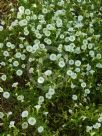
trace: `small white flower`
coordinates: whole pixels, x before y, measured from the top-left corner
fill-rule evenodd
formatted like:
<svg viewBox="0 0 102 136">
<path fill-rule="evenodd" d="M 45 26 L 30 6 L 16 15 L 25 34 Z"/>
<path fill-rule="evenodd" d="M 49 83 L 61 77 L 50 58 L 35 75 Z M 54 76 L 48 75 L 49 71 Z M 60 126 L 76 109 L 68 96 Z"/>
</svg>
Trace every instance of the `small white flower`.
<svg viewBox="0 0 102 136">
<path fill-rule="evenodd" d="M 83 16 L 81 15 L 78 16 L 78 21 L 82 21 L 83 20 Z"/>
<path fill-rule="evenodd" d="M 46 8 L 43 8 L 42 11 L 42 13 L 46 14 L 48 11 Z"/>
<path fill-rule="evenodd" d="M 13 64 L 13 66 L 17 67 L 19 64 L 19 62 L 18 61 L 14 61 Z"/>
<path fill-rule="evenodd" d="M 10 93 L 8 92 L 3 92 L 3 96 L 6 100 L 7 99 L 10 97 Z"/>
<path fill-rule="evenodd" d="M 41 108 L 41 105 L 36 105 L 33 107 L 35 107 L 37 111 Z"/>
<path fill-rule="evenodd" d="M 34 117 L 30 117 L 28 120 L 28 123 L 31 125 L 35 125 L 36 123 L 36 119 Z"/>
<path fill-rule="evenodd" d="M 85 94 L 90 94 L 90 90 L 89 89 L 85 89 Z"/>
<path fill-rule="evenodd" d="M 76 73 L 77 72 L 80 72 L 80 68 L 75 68 Z"/>
<path fill-rule="evenodd" d="M 3 119 L 4 115 L 4 113 L 2 112 L 0 112 L 0 119 Z"/>
<path fill-rule="evenodd" d="M 28 52 L 32 52 L 33 51 L 33 47 L 29 45 L 29 46 L 26 47 L 26 49 Z"/>
<path fill-rule="evenodd" d="M 18 97 L 17 95 L 17 100 L 22 101 L 24 100 L 24 96 L 23 95 L 19 95 Z"/>
<path fill-rule="evenodd" d="M 21 6 L 18 8 L 20 13 L 24 13 L 25 8 L 22 6 Z"/>
<path fill-rule="evenodd" d="M 9 56 L 9 52 L 8 51 L 4 51 L 3 54 L 6 58 L 7 57 Z"/>
<path fill-rule="evenodd" d="M 56 26 L 58 27 L 62 27 L 63 23 L 61 19 L 59 17 L 56 21 Z"/>
<path fill-rule="evenodd" d="M 44 97 L 43 96 L 39 96 L 39 101 L 40 103 L 44 102 Z"/>
<path fill-rule="evenodd" d="M 71 77 L 72 79 L 76 79 L 77 78 L 77 74 L 73 72 L 72 71 Z"/>
<path fill-rule="evenodd" d="M 3 92 L 3 88 L 1 86 L 0 88 L 0 92 Z"/>
<path fill-rule="evenodd" d="M 19 82 L 16 82 L 12 84 L 12 87 L 17 87 L 18 83 Z"/>
<path fill-rule="evenodd" d="M 95 54 L 93 50 L 90 50 L 89 53 L 90 56 L 93 57 L 94 57 Z"/>
<path fill-rule="evenodd" d="M 41 84 L 44 83 L 44 78 L 43 77 L 39 77 L 37 81 L 39 81 L 37 82 Z"/>
<path fill-rule="evenodd" d="M 15 55 L 16 58 L 21 58 L 21 53 L 19 52 L 18 51 Z"/>
<path fill-rule="evenodd" d="M 47 99 L 51 99 L 52 98 L 52 94 L 48 93 L 46 93 L 45 96 Z"/>
<path fill-rule="evenodd" d="M 72 60 L 69 60 L 69 65 L 73 65 L 74 64 L 74 60 L 70 59 Z"/>
<path fill-rule="evenodd" d="M 20 69 L 16 71 L 16 74 L 19 76 L 21 76 L 23 73 L 24 72 Z"/>
<path fill-rule="evenodd" d="M 75 102 L 77 99 L 77 95 L 72 95 L 72 98 Z"/>
<path fill-rule="evenodd" d="M 80 66 L 81 65 L 81 61 L 80 60 L 76 60 L 75 63 L 76 66 Z"/>
<path fill-rule="evenodd" d="M 21 115 L 23 119 L 24 118 L 28 116 L 28 111 L 23 111 Z"/>
<path fill-rule="evenodd" d="M 93 125 L 93 128 L 98 129 L 101 127 L 101 123 L 95 123 L 97 124 Z"/>
<path fill-rule="evenodd" d="M 81 85 L 82 88 L 85 88 L 86 87 L 86 83 L 84 82 L 82 82 Z"/>
<path fill-rule="evenodd" d="M 92 130 L 92 126 L 87 126 L 86 128 L 86 132 L 90 132 Z"/>
<path fill-rule="evenodd" d="M 73 70 L 67 70 L 67 75 L 70 76 L 71 76 L 73 72 L 71 71 Z"/>
<path fill-rule="evenodd" d="M 99 52 L 96 56 L 97 59 L 101 59 L 102 57 L 102 56 Z"/>
<path fill-rule="evenodd" d="M 34 68 L 30 68 L 29 71 L 30 74 L 34 72 Z"/>
<path fill-rule="evenodd" d="M 44 130 L 43 126 L 39 126 L 41 127 L 38 127 L 38 133 L 42 133 Z"/>
<path fill-rule="evenodd" d="M 53 73 L 52 72 L 51 70 L 47 70 L 43 73 L 47 76 L 49 76 Z"/>
<path fill-rule="evenodd" d="M 10 121 L 10 126 L 9 124 L 10 129 L 12 127 L 14 127 L 15 121 Z"/>
<path fill-rule="evenodd" d="M 25 13 L 26 15 L 30 15 L 31 11 L 29 9 L 25 9 Z"/>
<path fill-rule="evenodd" d="M 98 122 L 102 122 L 102 116 L 98 118 Z"/>
<path fill-rule="evenodd" d="M 55 93 L 55 89 L 51 88 L 50 87 L 48 93 L 52 95 L 56 94 Z"/>
<path fill-rule="evenodd" d="M 27 21 L 26 19 L 22 19 L 24 20 L 20 20 L 19 23 L 20 26 L 26 26 L 28 22 Z"/>
<path fill-rule="evenodd" d="M 70 36 L 69 39 L 69 41 L 73 42 L 74 40 L 75 42 L 75 36 Z"/>
<path fill-rule="evenodd" d="M 3 26 L 0 25 L 0 31 L 3 31 Z"/>
<path fill-rule="evenodd" d="M 22 125 L 22 129 L 27 129 L 28 127 L 28 123 L 27 122 L 23 122 Z"/>
<path fill-rule="evenodd" d="M 65 66 L 65 62 L 63 61 L 59 61 L 58 66 L 59 64 L 59 67 L 63 68 Z"/>
</svg>

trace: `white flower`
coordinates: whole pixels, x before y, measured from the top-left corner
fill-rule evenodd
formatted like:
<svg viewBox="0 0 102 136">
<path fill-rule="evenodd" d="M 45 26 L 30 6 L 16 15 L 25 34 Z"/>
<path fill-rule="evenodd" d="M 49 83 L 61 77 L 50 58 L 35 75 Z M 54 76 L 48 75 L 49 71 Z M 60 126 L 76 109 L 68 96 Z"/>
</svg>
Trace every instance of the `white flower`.
<svg viewBox="0 0 102 136">
<path fill-rule="evenodd" d="M 48 93 L 46 93 L 45 96 L 47 99 L 51 99 L 52 98 L 52 94 Z"/>
<path fill-rule="evenodd" d="M 16 58 L 21 58 L 21 53 L 19 52 L 18 51 L 15 55 Z"/>
<path fill-rule="evenodd" d="M 28 123 L 27 122 L 23 122 L 22 125 L 22 129 L 27 129 L 28 127 Z"/>
<path fill-rule="evenodd" d="M 35 107 L 37 111 L 41 108 L 41 105 L 35 105 L 37 106 L 33 106 Z"/>
<path fill-rule="evenodd" d="M 21 6 L 18 8 L 20 13 L 24 13 L 25 8 L 22 6 Z"/>
<path fill-rule="evenodd" d="M 10 126 L 9 124 L 10 129 L 12 127 L 14 127 L 15 121 L 10 121 Z"/>
<path fill-rule="evenodd" d="M 24 118 L 28 116 L 28 111 L 23 111 L 21 115 L 23 119 Z"/>
<path fill-rule="evenodd" d="M 65 66 L 65 62 L 63 61 L 59 61 L 58 66 L 59 64 L 59 67 L 63 68 Z"/>
<path fill-rule="evenodd" d="M 7 47 L 11 47 L 12 44 L 9 42 L 7 42 L 6 45 Z"/>
<path fill-rule="evenodd" d="M 47 70 L 43 73 L 47 76 L 49 76 L 53 73 L 52 72 L 51 70 Z"/>
<path fill-rule="evenodd" d="M 56 54 L 51 54 L 50 56 L 50 60 L 55 61 L 56 59 Z"/>
<path fill-rule="evenodd" d="M 89 53 L 90 56 L 93 57 L 94 57 L 95 54 L 93 50 L 90 50 Z"/>
<path fill-rule="evenodd" d="M 3 92 L 3 97 L 7 99 L 10 97 L 10 93 L 8 92 Z"/>
<path fill-rule="evenodd" d="M 1 86 L 0 88 L 0 92 L 3 92 L 3 88 Z"/>
<path fill-rule="evenodd" d="M 102 56 L 99 52 L 96 56 L 97 59 L 101 59 Z"/>
<path fill-rule="evenodd" d="M 83 16 L 81 15 L 78 16 L 78 21 L 82 21 L 83 20 Z"/>
<path fill-rule="evenodd" d="M 89 89 L 85 89 L 85 94 L 90 94 L 90 90 Z"/>
<path fill-rule="evenodd" d="M 18 83 L 19 82 L 16 82 L 12 84 L 12 87 L 17 87 Z"/>
<path fill-rule="evenodd" d="M 29 45 L 29 46 L 26 47 L 26 49 L 28 52 L 32 52 L 33 51 L 33 47 Z"/>
<path fill-rule="evenodd" d="M 25 54 L 22 54 L 21 56 L 21 60 L 25 60 L 26 57 Z"/>
<path fill-rule="evenodd" d="M 70 109 L 68 110 L 71 115 L 72 113 L 74 112 Z"/>
<path fill-rule="evenodd" d="M 93 125 L 93 128 L 98 129 L 101 127 L 101 123 L 95 123 L 97 124 Z"/>
<path fill-rule="evenodd" d="M 67 75 L 70 76 L 71 76 L 73 72 L 71 71 L 73 70 L 67 70 Z"/>
<path fill-rule="evenodd" d="M 6 81 L 7 77 L 6 75 L 2 75 L 1 78 L 3 81 Z"/>
<path fill-rule="evenodd" d="M 42 11 L 42 13 L 46 14 L 48 11 L 46 8 L 43 8 Z"/>
<path fill-rule="evenodd" d="M 87 45 L 83 44 L 81 47 L 82 50 L 86 50 L 87 49 Z"/>
<path fill-rule="evenodd" d="M 34 72 L 34 68 L 30 68 L 29 71 L 29 73 L 33 73 Z"/>
<path fill-rule="evenodd" d="M 86 87 L 86 83 L 84 82 L 82 82 L 81 85 L 82 88 L 85 88 Z"/>
<path fill-rule="evenodd" d="M 24 100 L 24 96 L 23 95 L 19 95 L 18 97 L 17 95 L 17 100 L 22 101 Z"/>
<path fill-rule="evenodd" d="M 77 78 L 77 74 L 73 72 L 72 71 L 71 77 L 72 79 L 76 79 Z"/>
<path fill-rule="evenodd" d="M 73 65 L 74 64 L 74 60 L 70 59 L 72 60 L 69 60 L 69 65 Z"/>
<path fill-rule="evenodd" d="M 40 103 L 44 102 L 44 97 L 43 96 L 39 96 L 39 101 Z"/>
<path fill-rule="evenodd" d="M 18 61 L 14 61 L 13 64 L 13 66 L 17 67 L 19 64 L 19 62 Z"/>
<path fill-rule="evenodd" d="M 69 41 L 73 42 L 74 40 L 75 42 L 75 36 L 70 36 L 69 39 Z"/>
<path fill-rule="evenodd" d="M 41 84 L 44 83 L 44 78 L 43 77 L 39 77 L 37 81 L 39 81 L 37 82 Z"/>
<path fill-rule="evenodd" d="M 38 127 L 38 133 L 42 133 L 44 130 L 43 126 L 39 126 L 41 127 Z"/>
<path fill-rule="evenodd" d="M 81 65 L 81 61 L 80 60 L 76 60 L 75 63 L 76 66 L 80 66 Z"/>
<path fill-rule="evenodd" d="M 88 44 L 88 49 L 92 49 L 93 48 L 93 44 L 91 43 Z"/>
<path fill-rule="evenodd" d="M 30 15 L 31 11 L 29 9 L 25 9 L 25 13 L 26 15 Z"/>
<path fill-rule="evenodd" d="M 62 27 L 63 23 L 61 19 L 59 17 L 56 21 L 56 26 L 58 27 Z"/>
<path fill-rule="evenodd" d="M 51 88 L 50 87 L 48 93 L 52 95 L 56 94 L 55 93 L 55 89 Z"/>
<path fill-rule="evenodd" d="M 80 68 L 75 68 L 76 73 L 77 72 L 80 72 Z"/>
<path fill-rule="evenodd" d="M 22 26 L 26 26 L 28 22 L 26 21 L 28 20 L 24 19 L 20 21 L 19 20 L 19 25 Z"/>
<path fill-rule="evenodd" d="M 30 117 L 28 120 L 28 123 L 31 125 L 35 125 L 36 123 L 36 119 L 34 117 Z"/>
<path fill-rule="evenodd" d="M 92 130 L 92 126 L 87 126 L 86 128 L 86 132 L 90 132 Z"/>
<path fill-rule="evenodd" d="M 9 52 L 8 51 L 4 51 L 3 54 L 6 58 L 7 57 L 9 56 Z"/>
<path fill-rule="evenodd" d="M 98 118 L 98 122 L 102 122 L 102 116 Z"/>
<path fill-rule="evenodd" d="M 77 99 L 77 95 L 72 95 L 72 98 L 75 102 Z"/>
<path fill-rule="evenodd" d="M 0 25 L 0 31 L 3 31 L 3 26 Z"/>
<path fill-rule="evenodd" d="M 0 112 L 0 118 L 1 120 L 4 116 L 4 113 L 2 112 Z"/>
<path fill-rule="evenodd" d="M 21 76 L 23 73 L 24 72 L 20 69 L 16 71 L 16 74 L 19 76 Z"/>
</svg>

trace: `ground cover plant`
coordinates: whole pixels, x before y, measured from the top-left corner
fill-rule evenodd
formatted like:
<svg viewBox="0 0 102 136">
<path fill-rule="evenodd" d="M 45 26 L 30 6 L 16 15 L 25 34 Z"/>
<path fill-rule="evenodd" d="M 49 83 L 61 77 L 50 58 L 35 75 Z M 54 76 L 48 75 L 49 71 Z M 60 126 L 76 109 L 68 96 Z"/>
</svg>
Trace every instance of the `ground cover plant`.
<svg viewBox="0 0 102 136">
<path fill-rule="evenodd" d="M 2 15 L 0 22 L 0 136 L 102 136 L 102 1 L 100 0 L 34 0 L 19 0 L 14 4 L 10 4 L 10 11 L 4 18 Z"/>
</svg>

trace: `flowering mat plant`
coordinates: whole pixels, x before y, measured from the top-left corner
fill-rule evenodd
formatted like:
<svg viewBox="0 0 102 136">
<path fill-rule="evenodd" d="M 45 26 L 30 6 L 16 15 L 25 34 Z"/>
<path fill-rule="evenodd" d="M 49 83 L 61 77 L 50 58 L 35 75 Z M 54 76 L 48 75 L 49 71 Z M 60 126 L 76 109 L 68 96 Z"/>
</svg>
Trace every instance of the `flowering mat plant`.
<svg viewBox="0 0 102 136">
<path fill-rule="evenodd" d="M 102 136 L 102 1 L 100 0 L 34 0 L 20 0 L 16 2 L 16 7 L 12 4 L 8 15 L 0 20 L 0 136 Z"/>
</svg>

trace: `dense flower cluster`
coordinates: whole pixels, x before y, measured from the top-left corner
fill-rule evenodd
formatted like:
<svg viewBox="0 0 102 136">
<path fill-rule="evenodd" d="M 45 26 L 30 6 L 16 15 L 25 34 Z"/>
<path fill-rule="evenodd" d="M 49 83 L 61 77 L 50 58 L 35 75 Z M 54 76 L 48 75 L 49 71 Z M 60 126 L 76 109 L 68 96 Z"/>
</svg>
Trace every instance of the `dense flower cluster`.
<svg viewBox="0 0 102 136">
<path fill-rule="evenodd" d="M 98 101 L 101 94 L 102 97 L 102 74 L 100 73 L 102 69 L 102 49 L 101 45 L 102 31 L 100 30 L 102 22 L 101 17 L 102 7 L 100 7 L 100 1 L 82 0 L 67 0 L 53 1 L 49 1 L 34 3 L 25 1 L 19 2 L 19 5 L 17 13 L 13 14 L 12 20 L 8 23 L 2 20 L 0 27 L 0 93 L 1 97 L 0 126 L 2 129 L 1 134 L 9 136 L 26 134 L 27 136 L 40 135 L 47 136 L 74 135 L 71 131 L 80 132 L 74 136 L 81 134 L 85 135 L 91 135 L 99 134 L 102 128 L 102 108 L 100 108 L 100 104 L 102 104 L 102 100 Z M 54 129 L 53 125 L 57 126 Z M 97 101 L 95 97 L 97 97 Z"/>
</svg>

